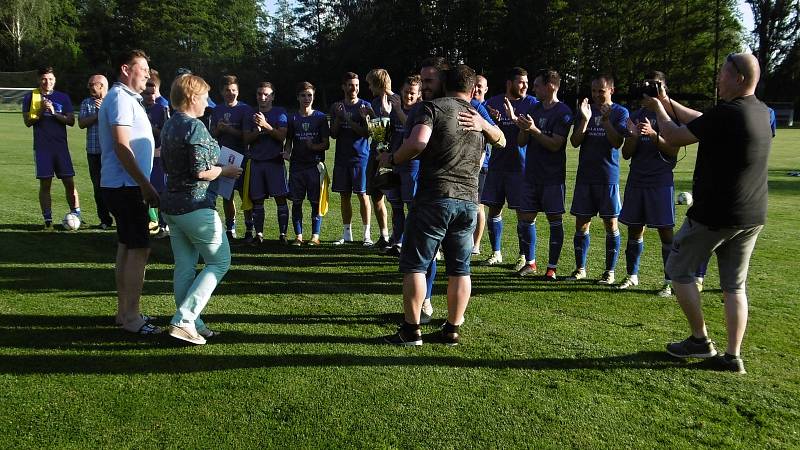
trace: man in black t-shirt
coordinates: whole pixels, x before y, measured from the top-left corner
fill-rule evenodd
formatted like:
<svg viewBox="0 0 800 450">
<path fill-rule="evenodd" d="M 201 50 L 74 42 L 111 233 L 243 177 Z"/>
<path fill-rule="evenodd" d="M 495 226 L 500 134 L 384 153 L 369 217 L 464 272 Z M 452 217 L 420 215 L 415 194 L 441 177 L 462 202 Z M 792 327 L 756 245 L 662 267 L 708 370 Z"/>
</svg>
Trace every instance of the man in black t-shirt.
<svg viewBox="0 0 800 450">
<path fill-rule="evenodd" d="M 426 291 L 425 274 L 441 243 L 448 273 L 448 317 L 442 329 L 442 338 L 446 344 L 455 345 L 460 342 L 459 327 L 463 322 L 471 291 L 470 264 L 472 237 L 476 223 L 478 204 L 478 178 L 486 140 L 492 143 L 502 140 L 502 132 L 482 118 L 469 103 L 475 83 L 475 72 L 467 66 L 459 65 L 445 72 L 445 97 L 422 103 L 418 113 L 405 124 L 412 132 L 397 151 L 381 154 L 381 164 L 401 164 L 415 157 L 420 161 L 417 193 L 407 219 L 404 240 L 400 258 L 400 271 L 404 273 L 403 282 L 404 322 L 396 334 L 387 337 L 386 342 L 397 345 L 421 345 L 420 314 Z"/>
<path fill-rule="evenodd" d="M 703 113 L 684 107 L 660 92 L 659 99 L 647 98 L 644 104 L 656 113 L 663 138 L 672 146 L 681 146 L 699 142 L 693 185 L 694 204 L 687 212 L 687 218 L 674 240 L 666 269 L 673 281 L 674 291 L 690 325 L 692 335 L 683 341 L 667 344 L 667 352 L 673 356 L 707 358 L 715 356 L 717 352 L 708 337 L 701 306 L 700 293 L 694 282 L 694 270 L 709 258 L 712 252 L 717 253 L 721 284 L 723 290 L 728 341 L 725 355 L 716 359 L 721 369 L 745 374 L 740 349 L 747 322 L 748 306 L 745 287 L 750 258 L 758 235 L 766 221 L 767 201 L 767 162 L 771 144 L 770 116 L 766 106 L 753 95 L 760 76 L 759 62 L 752 54 L 729 54 L 718 76 L 719 104 Z M 686 125 L 676 125 L 665 110 L 670 104 L 678 120 Z"/>
</svg>

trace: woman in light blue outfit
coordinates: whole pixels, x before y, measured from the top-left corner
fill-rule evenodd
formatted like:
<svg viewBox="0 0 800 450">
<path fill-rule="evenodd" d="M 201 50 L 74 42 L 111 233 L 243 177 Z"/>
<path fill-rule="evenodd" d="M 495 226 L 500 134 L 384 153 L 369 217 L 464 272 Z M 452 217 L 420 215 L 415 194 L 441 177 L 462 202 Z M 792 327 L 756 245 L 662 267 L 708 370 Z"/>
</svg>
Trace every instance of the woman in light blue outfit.
<svg viewBox="0 0 800 450">
<path fill-rule="evenodd" d="M 160 197 L 161 210 L 171 232 L 170 239 L 175 262 L 174 277 L 175 298 L 177 310 L 171 321 L 168 333 L 174 338 L 194 344 L 205 344 L 206 339 L 217 334 L 206 326 L 199 316 L 214 290 L 229 268 L 231 259 L 229 243 L 222 223 L 216 211 L 216 194 L 209 189 L 209 182 L 221 176 L 237 178 L 243 170 L 237 165 L 217 166 L 219 147 L 202 122 L 196 118 L 202 116 L 207 105 L 209 86 L 202 78 L 190 74 L 178 77 L 172 84 L 170 98 L 177 112 L 164 124 L 161 134 L 162 145 L 161 156 L 167 178 L 167 191 Z M 206 264 L 202 271 L 196 274 L 196 265 L 200 255 Z"/>
</svg>

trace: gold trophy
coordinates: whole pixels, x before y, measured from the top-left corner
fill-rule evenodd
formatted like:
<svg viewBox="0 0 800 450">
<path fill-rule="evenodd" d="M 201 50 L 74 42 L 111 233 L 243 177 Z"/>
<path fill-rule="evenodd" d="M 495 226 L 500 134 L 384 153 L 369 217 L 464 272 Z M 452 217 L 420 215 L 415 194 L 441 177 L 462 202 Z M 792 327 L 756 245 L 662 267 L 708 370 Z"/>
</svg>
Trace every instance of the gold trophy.
<svg viewBox="0 0 800 450">
<path fill-rule="evenodd" d="M 383 118 L 374 118 L 369 120 L 368 125 L 368 129 L 373 143 L 376 149 L 379 154 L 389 151 L 389 143 L 387 139 L 390 119 L 385 117 Z M 373 185 L 379 189 L 387 189 L 399 184 L 399 180 L 394 172 L 392 167 L 383 167 L 379 166 L 376 171 L 373 181 Z"/>
</svg>

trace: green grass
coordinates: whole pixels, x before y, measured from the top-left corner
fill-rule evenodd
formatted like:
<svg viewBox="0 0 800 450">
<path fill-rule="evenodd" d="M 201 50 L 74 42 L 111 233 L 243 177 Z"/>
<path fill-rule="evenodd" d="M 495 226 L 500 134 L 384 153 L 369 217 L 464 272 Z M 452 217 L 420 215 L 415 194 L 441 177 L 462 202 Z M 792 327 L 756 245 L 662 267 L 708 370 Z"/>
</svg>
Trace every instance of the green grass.
<svg viewBox="0 0 800 450">
<path fill-rule="evenodd" d="M 785 175 L 800 168 L 800 130 L 779 130 L 771 156 L 769 220 L 752 259 L 749 283 L 751 321 L 742 351 L 749 373 L 744 376 L 708 371 L 701 363 L 677 361 L 663 355 L 663 343 L 687 336 L 687 325 L 675 302 L 653 296 L 661 278 L 658 234 L 648 230 L 639 289 L 621 293 L 589 283 L 549 283 L 509 277 L 509 267 L 474 267 L 472 302 L 467 312 L 463 346 L 452 348 L 431 344 L 410 350 L 378 344 L 380 336 L 393 332 L 400 319 L 401 289 L 395 261 L 357 247 L 281 248 L 273 244 L 262 250 L 234 248 L 233 266 L 206 309 L 205 320 L 223 334 L 204 347 L 173 347 L 166 338 L 138 339 L 114 328 L 113 233 L 87 229 L 76 232 L 41 233 L 31 150 L 31 134 L 18 114 L 0 114 L 0 189 L 4 198 L 0 221 L 0 448 L 85 447 L 338 447 L 501 448 L 797 447 L 800 440 L 800 362 L 797 292 L 800 180 Z M 144 311 L 164 325 L 173 312 L 171 251 L 166 240 L 154 242 L 143 298 Z M 96 222 L 83 148 L 83 130 L 70 129 L 70 141 L 85 218 Z M 704 295 L 710 334 L 724 349 L 724 329 L 715 263 L 712 259 Z M 695 153 L 691 147 L 676 169 L 677 190 L 689 190 Z M 597 222 L 589 261 L 590 277 L 597 277 L 602 266 L 602 226 Z M 338 239 L 341 228 L 337 198 L 323 224 L 323 241 Z M 506 212 L 505 257 L 511 260 L 516 252 L 515 218 Z M 574 263 L 570 242 L 574 220 L 565 216 L 567 238 L 560 270 L 567 273 Z M 434 295 L 436 324 L 443 319 L 445 278 L 440 276 Z M 67 209 L 60 184 L 54 183 L 54 215 L 59 218 Z M 540 226 L 538 255 L 546 259 L 547 227 Z M 276 235 L 274 206 L 266 208 L 270 238 Z M 570 149 L 568 173 L 574 173 L 578 153 Z M 677 207 L 681 221 L 686 208 Z"/>
</svg>

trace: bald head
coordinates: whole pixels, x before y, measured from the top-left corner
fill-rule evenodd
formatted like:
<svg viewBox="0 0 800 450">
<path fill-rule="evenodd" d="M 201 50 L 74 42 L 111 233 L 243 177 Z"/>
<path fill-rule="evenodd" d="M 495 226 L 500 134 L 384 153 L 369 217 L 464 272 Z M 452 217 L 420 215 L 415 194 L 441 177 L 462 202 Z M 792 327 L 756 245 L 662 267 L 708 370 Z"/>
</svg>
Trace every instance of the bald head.
<svg viewBox="0 0 800 450">
<path fill-rule="evenodd" d="M 736 53 L 729 56 L 729 60 L 735 63 L 735 69 L 745 78 L 744 83 L 745 87 L 754 90 L 760 78 L 760 66 L 758 60 L 753 54 L 745 53 Z"/>
<path fill-rule="evenodd" d="M 87 87 L 91 96 L 100 99 L 104 98 L 108 90 L 108 83 L 107 79 L 104 75 L 100 74 L 95 74 L 90 77 Z"/>
</svg>

